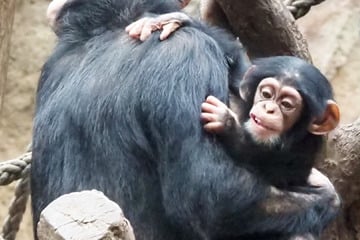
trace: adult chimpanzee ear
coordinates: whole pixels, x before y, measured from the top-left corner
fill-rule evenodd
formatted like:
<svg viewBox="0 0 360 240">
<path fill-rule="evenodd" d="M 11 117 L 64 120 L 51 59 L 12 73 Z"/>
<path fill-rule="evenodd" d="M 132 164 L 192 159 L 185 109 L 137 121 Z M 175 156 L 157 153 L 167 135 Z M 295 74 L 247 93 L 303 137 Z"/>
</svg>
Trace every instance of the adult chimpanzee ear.
<svg viewBox="0 0 360 240">
<path fill-rule="evenodd" d="M 327 102 L 327 106 L 325 112 L 320 120 L 316 119 L 310 125 L 308 129 L 309 132 L 316 135 L 323 135 L 334 129 L 339 123 L 340 119 L 340 113 L 338 105 L 333 101 L 332 100 L 328 100 Z"/>
</svg>

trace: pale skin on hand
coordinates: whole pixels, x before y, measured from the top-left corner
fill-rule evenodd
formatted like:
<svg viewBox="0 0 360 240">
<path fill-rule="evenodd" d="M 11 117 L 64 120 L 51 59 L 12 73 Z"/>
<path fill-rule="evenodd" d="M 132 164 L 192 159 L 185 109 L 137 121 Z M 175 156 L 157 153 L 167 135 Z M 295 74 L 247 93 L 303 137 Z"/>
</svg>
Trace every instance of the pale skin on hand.
<svg viewBox="0 0 360 240">
<path fill-rule="evenodd" d="M 183 25 L 181 20 L 175 19 L 173 17 L 175 14 L 179 16 L 178 19 L 184 19 L 184 17 L 182 13 L 168 13 L 170 14 L 165 14 L 155 18 L 147 17 L 141 19 L 132 23 L 125 28 L 125 30 L 129 35 L 130 37 L 144 41 L 156 30 L 162 30 L 160 36 L 160 40 L 164 40 L 168 38 L 172 32 L 174 32 Z"/>
<path fill-rule="evenodd" d="M 204 123 L 204 128 L 206 131 L 218 134 L 220 134 L 227 130 L 226 129 L 225 122 L 227 117 L 230 116 L 234 119 L 237 120 L 237 115 L 226 105 L 221 101 L 215 97 L 213 96 L 208 96 L 205 101 L 201 106 L 201 119 L 205 124 Z"/>
<path fill-rule="evenodd" d="M 183 23 L 189 20 L 189 18 L 186 14 L 179 12 L 170 13 L 161 15 L 154 17 L 146 17 L 138 20 L 128 26 L 126 30 L 132 38 L 137 39 L 144 41 L 150 36 L 152 32 L 160 30 L 161 31 L 160 40 L 164 40 L 168 38 L 171 34 L 181 27 Z M 225 23 L 227 21 L 223 11 L 215 0 L 200 0 L 200 12 L 201 18 L 212 25 L 221 26 L 226 28 Z M 185 7 L 191 0 L 180 0 L 181 7 Z"/>
<path fill-rule="evenodd" d="M 310 186 L 317 187 L 322 187 L 332 190 L 330 191 L 335 191 L 335 189 L 328 177 L 327 177 L 315 168 L 312 168 L 311 172 L 308 178 L 308 183 Z M 338 195 L 337 197 L 333 199 L 332 206 L 340 206 L 341 202 L 341 201 Z"/>
<path fill-rule="evenodd" d="M 139 39 L 140 41 L 144 41 L 150 36 L 153 31 L 161 30 L 160 36 L 160 40 L 164 40 L 168 38 L 171 34 L 181 27 L 184 22 L 190 19 L 186 14 L 179 12 L 172 12 L 174 13 L 163 14 L 156 17 L 145 17 L 138 20 L 134 22 L 127 26 L 125 30 L 131 37 L 135 39 Z M 191 0 L 180 0 L 181 8 L 186 7 Z"/>
<path fill-rule="evenodd" d="M 137 39 L 141 41 L 145 41 L 154 31 L 161 30 L 160 36 L 160 40 L 164 40 L 168 38 L 171 34 L 181 27 L 183 22 L 184 22 L 190 19 L 186 14 L 179 12 L 174 12 L 172 13 L 164 14 L 157 17 L 148 17 L 142 18 L 132 23 L 125 28 L 125 30 L 132 38 Z"/>
</svg>

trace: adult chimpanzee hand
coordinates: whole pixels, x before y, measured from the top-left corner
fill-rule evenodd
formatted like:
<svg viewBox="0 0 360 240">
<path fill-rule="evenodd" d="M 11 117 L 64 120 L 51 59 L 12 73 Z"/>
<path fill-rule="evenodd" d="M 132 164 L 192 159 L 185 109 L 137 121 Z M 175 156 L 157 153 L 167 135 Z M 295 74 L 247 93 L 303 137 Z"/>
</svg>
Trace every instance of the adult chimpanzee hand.
<svg viewBox="0 0 360 240">
<path fill-rule="evenodd" d="M 308 182 L 310 186 L 319 187 L 325 187 L 330 189 L 334 189 L 334 187 L 328 178 L 323 174 L 319 171 L 317 169 L 313 168 L 309 176 L 308 181 Z"/>
<path fill-rule="evenodd" d="M 271 193 L 267 199 L 260 203 L 259 207 L 261 214 L 276 216 L 294 216 L 296 220 L 301 220 L 301 209 L 305 209 L 312 208 L 315 214 L 319 216 L 323 216 L 322 223 L 325 227 L 331 218 L 326 217 L 339 211 L 341 204 L 339 196 L 328 178 L 317 170 L 313 168 L 308 180 L 309 186 L 297 186 L 292 189 L 294 191 L 285 192 L 280 189 L 271 186 Z M 320 232 L 315 231 L 313 232 L 291 235 L 283 239 L 294 240 L 311 240 L 318 239 Z M 296 221 L 291 224 L 299 224 L 301 223 Z M 292 228 L 284 222 L 283 222 L 287 227 Z M 267 237 L 258 239 L 269 239 Z M 278 237 L 273 239 L 279 239 Z"/>
</svg>

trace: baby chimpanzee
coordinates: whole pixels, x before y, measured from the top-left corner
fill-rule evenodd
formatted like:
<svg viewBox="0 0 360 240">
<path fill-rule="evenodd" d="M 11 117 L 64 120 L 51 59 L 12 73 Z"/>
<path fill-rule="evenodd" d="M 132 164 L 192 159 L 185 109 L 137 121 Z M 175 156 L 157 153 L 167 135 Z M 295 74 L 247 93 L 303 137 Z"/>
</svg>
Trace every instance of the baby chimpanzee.
<svg viewBox="0 0 360 240">
<path fill-rule="evenodd" d="M 253 66 L 249 69 L 240 83 L 239 97 L 235 102 L 238 106 L 239 115 L 214 96 L 209 96 L 202 105 L 201 119 L 205 122 L 204 128 L 208 131 L 219 135 L 229 152 L 237 159 L 260 172 L 262 176 L 276 186 L 303 185 L 306 181 L 317 155 L 321 149 L 323 141 L 322 136 L 335 128 L 339 121 L 339 109 L 333 98 L 332 89 L 327 79 L 312 65 L 296 57 L 280 56 L 260 59 L 255 61 Z"/>
</svg>

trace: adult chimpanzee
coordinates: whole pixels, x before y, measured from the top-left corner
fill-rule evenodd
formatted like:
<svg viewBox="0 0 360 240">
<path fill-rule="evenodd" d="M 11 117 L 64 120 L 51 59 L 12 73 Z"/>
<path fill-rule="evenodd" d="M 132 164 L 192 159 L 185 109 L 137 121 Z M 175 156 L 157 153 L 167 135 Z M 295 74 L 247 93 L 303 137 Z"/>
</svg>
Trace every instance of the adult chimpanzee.
<svg viewBox="0 0 360 240">
<path fill-rule="evenodd" d="M 291 192 L 277 190 L 230 158 L 218 140 L 203 132 L 199 118 L 200 106 L 207 95 L 215 95 L 224 102 L 228 102 L 228 81 L 239 77 L 245 68 L 239 46 L 232 38 L 218 29 L 209 28 L 197 22 L 181 29 L 167 42 L 158 42 L 158 34 L 141 44 L 127 36 L 123 28 L 146 12 L 163 13 L 180 9 L 178 0 L 157 1 L 113 0 L 72 0 L 64 6 L 57 17 L 56 26 L 59 42 L 51 56 L 44 66 L 38 88 L 36 114 L 34 123 L 33 156 L 31 179 L 34 226 L 38 222 L 40 213 L 52 200 L 65 193 L 87 189 L 98 189 L 121 206 L 133 225 L 137 239 L 258 239 L 256 234 L 279 233 L 287 236 L 320 231 L 336 212 L 338 199 L 333 188 L 322 175 L 316 175 L 319 186 L 304 186 Z M 275 203 L 283 204 L 280 210 Z"/>
</svg>

